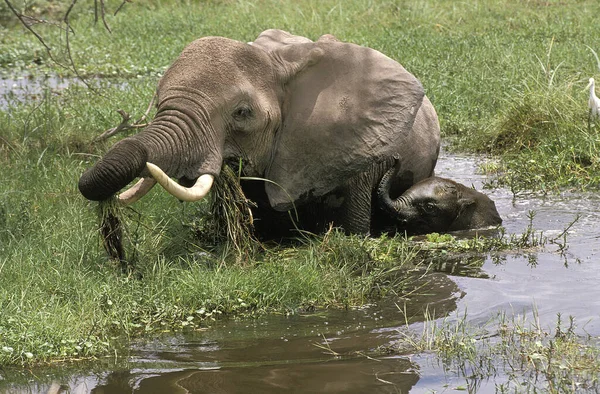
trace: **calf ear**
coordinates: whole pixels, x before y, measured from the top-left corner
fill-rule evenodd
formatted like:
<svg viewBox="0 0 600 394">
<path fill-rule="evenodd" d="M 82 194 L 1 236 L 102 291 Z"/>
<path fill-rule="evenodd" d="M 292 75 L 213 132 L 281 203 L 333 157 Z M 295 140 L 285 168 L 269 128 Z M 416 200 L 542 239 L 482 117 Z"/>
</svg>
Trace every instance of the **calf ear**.
<svg viewBox="0 0 600 394">
<path fill-rule="evenodd" d="M 328 193 L 359 173 L 367 170 L 374 164 L 398 152 L 403 140 L 411 133 L 414 120 L 424 96 L 423 88 L 416 78 L 395 61 L 375 50 L 357 45 L 328 40 L 318 42 L 283 46 L 270 52 L 284 84 L 284 92 L 282 115 L 282 125 L 276 136 L 276 144 L 270 165 L 266 172 L 266 177 L 275 183 L 266 183 L 266 190 L 272 206 L 279 210 L 290 209 L 293 203 Z"/>
<path fill-rule="evenodd" d="M 476 203 L 476 201 L 474 197 L 469 195 L 465 195 L 463 192 L 459 191 L 457 196 L 458 200 L 458 204 L 461 209 L 461 210 L 466 208 Z"/>
</svg>

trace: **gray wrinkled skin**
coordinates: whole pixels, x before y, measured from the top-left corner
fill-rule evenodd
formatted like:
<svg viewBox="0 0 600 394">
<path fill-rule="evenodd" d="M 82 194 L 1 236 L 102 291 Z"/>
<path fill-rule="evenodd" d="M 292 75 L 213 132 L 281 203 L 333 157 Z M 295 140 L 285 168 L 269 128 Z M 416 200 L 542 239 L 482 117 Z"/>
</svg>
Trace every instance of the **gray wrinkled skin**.
<svg viewBox="0 0 600 394">
<path fill-rule="evenodd" d="M 243 190 L 261 200 L 256 213 L 258 222 L 268 223 L 273 212 L 284 212 L 294 207 L 303 209 L 302 221 L 310 230 L 330 221 L 350 232 L 367 233 L 371 227 L 371 199 L 383 174 L 392 166 L 394 155 L 402 155 L 404 170 L 391 181 L 393 190 L 400 192 L 419 180 L 432 175 L 438 155 L 440 139 L 437 116 L 419 81 L 395 61 L 372 49 L 340 41 L 328 34 L 316 42 L 278 30 L 267 30 L 250 44 L 221 37 L 204 37 L 189 44 L 165 73 L 157 88 L 157 114 L 146 129 L 117 143 L 96 163 L 80 177 L 79 186 L 81 193 L 90 200 L 104 200 L 117 193 L 137 177 L 149 176 L 144 163 L 151 162 L 185 186 L 204 174 L 219 175 L 223 161 L 243 159 L 245 175 L 267 178 L 271 182 L 257 183 Z"/>
</svg>

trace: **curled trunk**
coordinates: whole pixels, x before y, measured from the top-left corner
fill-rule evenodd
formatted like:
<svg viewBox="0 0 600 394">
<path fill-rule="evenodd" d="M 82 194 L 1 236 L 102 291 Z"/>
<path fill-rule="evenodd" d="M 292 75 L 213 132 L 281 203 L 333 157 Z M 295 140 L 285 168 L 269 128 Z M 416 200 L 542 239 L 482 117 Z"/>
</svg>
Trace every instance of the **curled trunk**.
<svg viewBox="0 0 600 394">
<path fill-rule="evenodd" d="M 187 96 L 182 96 L 178 89 L 173 89 L 162 97 L 156 118 L 143 132 L 124 139 L 116 144 L 91 168 L 84 172 L 79 181 L 79 190 L 88 200 L 99 201 L 106 200 L 122 189 L 138 176 L 145 178 L 121 195 L 119 199 L 124 204 L 134 202 L 148 192 L 155 183 L 146 164 L 151 163 L 159 167 L 163 175 L 162 179 L 170 177 L 192 180 L 200 178 L 195 187 L 188 192 L 184 190 L 182 194 L 190 195 L 183 200 L 196 200 L 203 197 L 208 191 L 212 183 L 212 176 L 219 174 L 222 160 L 221 152 L 222 138 L 216 133 L 208 119 L 208 114 L 199 99 L 189 92 Z M 174 187 L 169 187 L 167 191 L 172 191 Z M 163 187 L 168 182 L 164 180 Z"/>
<path fill-rule="evenodd" d="M 123 188 L 139 175 L 144 168 L 148 159 L 148 155 L 144 144 L 132 138 L 122 140 L 118 143 L 95 165 L 83 173 L 79 180 L 78 187 L 83 196 L 89 200 L 96 201 L 102 201 L 107 199 Z"/>
<path fill-rule="evenodd" d="M 397 216 L 403 202 L 402 197 L 398 197 L 397 199 L 393 199 L 390 197 L 390 193 L 392 186 L 393 179 L 398 175 L 401 165 L 401 160 L 396 157 L 394 166 L 385 173 L 379 184 L 377 192 L 379 205 L 384 211 L 394 216 Z"/>
</svg>

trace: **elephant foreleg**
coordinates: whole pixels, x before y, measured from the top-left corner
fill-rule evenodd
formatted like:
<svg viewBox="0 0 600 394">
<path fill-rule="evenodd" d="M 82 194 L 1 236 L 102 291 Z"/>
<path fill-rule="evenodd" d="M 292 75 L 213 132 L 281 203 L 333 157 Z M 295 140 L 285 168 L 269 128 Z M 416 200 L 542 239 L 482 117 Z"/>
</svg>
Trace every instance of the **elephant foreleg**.
<svg viewBox="0 0 600 394">
<path fill-rule="evenodd" d="M 340 208 L 340 214 L 336 224 L 342 227 L 347 234 L 369 234 L 371 221 L 371 202 L 372 194 L 371 189 L 372 183 L 371 176 L 367 173 L 358 176 L 352 179 L 342 188 L 343 202 Z"/>
</svg>

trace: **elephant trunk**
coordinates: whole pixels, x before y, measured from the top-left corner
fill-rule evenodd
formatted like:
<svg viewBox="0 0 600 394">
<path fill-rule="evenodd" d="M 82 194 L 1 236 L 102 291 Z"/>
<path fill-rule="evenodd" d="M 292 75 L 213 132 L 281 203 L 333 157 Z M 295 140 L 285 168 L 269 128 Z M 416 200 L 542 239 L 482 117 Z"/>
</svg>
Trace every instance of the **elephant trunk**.
<svg viewBox="0 0 600 394">
<path fill-rule="evenodd" d="M 83 173 L 79 180 L 78 187 L 83 196 L 89 200 L 96 201 L 106 200 L 117 192 L 123 188 L 139 175 L 145 167 L 148 157 L 147 151 L 145 147 L 141 142 L 134 138 L 126 138 L 118 143 L 95 165 Z"/>
<path fill-rule="evenodd" d="M 398 175 L 401 166 L 401 162 L 399 158 L 396 158 L 394 166 L 385 173 L 380 182 L 377 191 L 379 204 L 382 209 L 392 215 L 397 216 L 404 201 L 402 196 L 401 196 L 394 200 L 390 197 L 390 193 L 392 185 L 392 180 Z"/>
<path fill-rule="evenodd" d="M 129 184 L 135 177 L 144 177 L 134 186 L 119 196 L 119 202 L 126 204 L 133 202 L 140 198 L 158 182 L 169 192 L 184 201 L 195 201 L 204 197 L 211 188 L 213 179 L 220 172 L 222 160 L 223 133 L 217 133 L 210 122 L 202 101 L 190 93 L 183 97 L 178 89 L 172 89 L 161 99 L 156 117 L 146 129 L 140 133 L 124 139 L 113 146 L 99 162 L 80 177 L 79 186 L 81 192 L 88 200 L 99 201 L 107 199 Z M 173 177 L 189 181 L 198 179 L 193 187 L 186 189 L 168 178 Z"/>
</svg>

